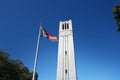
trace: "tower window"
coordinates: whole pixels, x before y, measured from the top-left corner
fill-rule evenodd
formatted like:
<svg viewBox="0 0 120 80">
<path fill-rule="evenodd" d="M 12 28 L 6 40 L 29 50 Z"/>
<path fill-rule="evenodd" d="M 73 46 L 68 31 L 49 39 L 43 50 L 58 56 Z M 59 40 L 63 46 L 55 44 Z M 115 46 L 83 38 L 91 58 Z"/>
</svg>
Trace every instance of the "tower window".
<svg viewBox="0 0 120 80">
<path fill-rule="evenodd" d="M 67 74 L 67 69 L 65 69 L 65 73 Z"/>
<path fill-rule="evenodd" d="M 67 54 L 67 51 L 65 51 L 65 54 Z"/>
<path fill-rule="evenodd" d="M 64 24 L 62 24 L 62 28 L 64 31 Z"/>
<path fill-rule="evenodd" d="M 67 22 L 67 29 L 69 29 L 69 24 Z"/>
<path fill-rule="evenodd" d="M 66 22 L 65 25 L 65 30 L 67 26 L 66 27 Z"/>
</svg>

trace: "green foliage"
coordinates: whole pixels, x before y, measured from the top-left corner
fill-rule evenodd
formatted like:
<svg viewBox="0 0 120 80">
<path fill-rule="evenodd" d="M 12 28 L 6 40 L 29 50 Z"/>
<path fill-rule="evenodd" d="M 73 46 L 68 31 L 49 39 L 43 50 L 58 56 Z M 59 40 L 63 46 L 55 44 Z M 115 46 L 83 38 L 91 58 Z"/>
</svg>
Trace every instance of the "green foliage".
<svg viewBox="0 0 120 80">
<path fill-rule="evenodd" d="M 28 71 L 30 70 L 25 66 L 23 64 L 20 60 L 14 60 L 9 58 L 9 54 L 8 53 L 1 50 L 0 51 L 0 80 L 32 80 L 32 73 Z"/>
<path fill-rule="evenodd" d="M 116 8 L 113 8 L 112 12 L 114 13 L 112 14 L 120 14 L 120 4 L 118 4 L 114 7 Z"/>
<path fill-rule="evenodd" d="M 118 25 L 117 31 L 120 31 L 120 3 L 116 5 L 114 9 L 113 7 L 112 13 L 113 11 L 114 17 L 115 21 L 116 19 L 117 27 Z"/>
<path fill-rule="evenodd" d="M 117 31 L 120 31 L 120 27 L 119 25 Z"/>
</svg>

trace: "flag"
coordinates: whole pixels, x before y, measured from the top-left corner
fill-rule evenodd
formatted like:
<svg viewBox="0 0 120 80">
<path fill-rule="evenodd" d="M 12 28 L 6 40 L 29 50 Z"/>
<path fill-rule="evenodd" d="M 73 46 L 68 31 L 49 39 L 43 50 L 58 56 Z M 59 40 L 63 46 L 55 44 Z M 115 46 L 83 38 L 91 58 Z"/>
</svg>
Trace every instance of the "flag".
<svg viewBox="0 0 120 80">
<path fill-rule="evenodd" d="M 50 34 L 46 32 L 46 30 L 41 27 L 41 37 L 43 37 L 47 38 L 52 41 L 57 41 L 59 39 L 57 37 Z"/>
</svg>

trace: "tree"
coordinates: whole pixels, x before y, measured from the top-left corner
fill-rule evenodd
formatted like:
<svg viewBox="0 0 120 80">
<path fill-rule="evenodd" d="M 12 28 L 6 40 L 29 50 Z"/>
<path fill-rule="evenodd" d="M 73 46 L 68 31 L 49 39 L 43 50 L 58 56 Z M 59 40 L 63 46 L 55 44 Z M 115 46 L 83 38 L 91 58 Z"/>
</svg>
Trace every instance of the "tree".
<svg viewBox="0 0 120 80">
<path fill-rule="evenodd" d="M 0 51 L 0 80 L 32 80 L 32 72 L 30 72 L 28 68 L 25 66 L 23 64 L 20 60 L 16 60 L 10 59 L 9 54 L 8 53 L 1 50 Z"/>
<path fill-rule="evenodd" d="M 116 19 L 117 27 L 118 25 L 117 31 L 120 31 L 120 3 L 116 5 L 114 9 L 113 7 L 112 13 L 113 11 L 114 17 L 115 21 Z"/>
</svg>

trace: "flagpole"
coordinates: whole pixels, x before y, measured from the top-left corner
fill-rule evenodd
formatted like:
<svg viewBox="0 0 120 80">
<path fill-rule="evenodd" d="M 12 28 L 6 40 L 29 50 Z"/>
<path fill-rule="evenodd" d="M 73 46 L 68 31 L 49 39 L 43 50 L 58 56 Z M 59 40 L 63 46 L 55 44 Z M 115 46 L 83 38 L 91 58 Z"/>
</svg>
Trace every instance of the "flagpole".
<svg viewBox="0 0 120 80">
<path fill-rule="evenodd" d="M 34 63 L 33 75 L 32 80 L 36 80 L 35 79 L 36 67 L 38 59 L 38 55 L 40 43 L 41 30 L 41 25 L 39 29 L 38 40 L 37 45 L 35 58 Z"/>
</svg>

